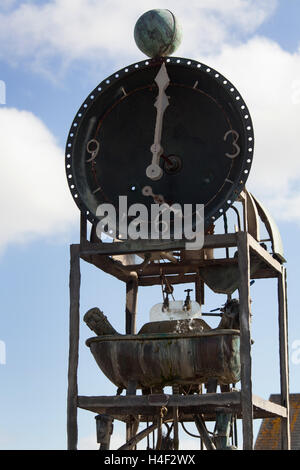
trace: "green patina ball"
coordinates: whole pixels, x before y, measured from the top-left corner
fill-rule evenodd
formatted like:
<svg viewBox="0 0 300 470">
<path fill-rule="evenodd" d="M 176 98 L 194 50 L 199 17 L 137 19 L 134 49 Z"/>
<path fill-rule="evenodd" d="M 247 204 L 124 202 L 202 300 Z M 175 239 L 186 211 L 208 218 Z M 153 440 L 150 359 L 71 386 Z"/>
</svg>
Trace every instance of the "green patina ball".
<svg viewBox="0 0 300 470">
<path fill-rule="evenodd" d="M 179 47 L 182 37 L 181 28 L 175 16 L 171 11 L 164 9 L 153 9 L 143 14 L 138 20 L 135 26 L 134 33 L 134 38 L 139 49 L 149 57 L 153 58 L 170 55 Z"/>
</svg>

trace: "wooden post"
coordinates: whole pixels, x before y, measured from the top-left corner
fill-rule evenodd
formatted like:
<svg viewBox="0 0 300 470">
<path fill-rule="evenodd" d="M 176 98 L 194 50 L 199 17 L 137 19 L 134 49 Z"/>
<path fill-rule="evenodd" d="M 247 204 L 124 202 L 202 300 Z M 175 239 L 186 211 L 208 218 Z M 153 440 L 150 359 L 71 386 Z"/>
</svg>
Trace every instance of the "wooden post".
<svg viewBox="0 0 300 470">
<path fill-rule="evenodd" d="M 241 403 L 243 422 L 243 450 L 253 450 L 253 411 L 252 382 L 251 375 L 252 371 L 251 360 L 251 344 L 250 321 L 250 264 L 249 241 L 247 232 L 239 232 L 237 235 L 238 259 L 239 271 L 240 276 L 239 289 L 240 313 L 240 349 L 241 371 Z"/>
<path fill-rule="evenodd" d="M 216 450 L 216 447 L 208 433 L 205 423 L 202 416 L 200 415 L 194 415 L 194 418 L 197 429 L 205 446 L 207 450 Z"/>
<path fill-rule="evenodd" d="M 291 446 L 289 410 L 289 375 L 288 352 L 288 332 L 287 309 L 286 282 L 286 269 L 282 266 L 282 272 L 278 277 L 278 286 L 279 322 L 279 347 L 280 369 L 281 400 L 281 405 L 287 408 L 287 418 L 281 418 L 281 450 L 290 450 Z"/>
<path fill-rule="evenodd" d="M 76 450 L 77 448 L 78 433 L 77 418 L 77 400 L 78 392 L 77 377 L 78 361 L 79 339 L 79 310 L 80 288 L 80 245 L 70 245 L 70 278 L 69 282 L 70 294 L 70 305 L 69 328 L 69 353 L 68 376 L 68 387 L 67 410 L 67 422 L 68 444 L 68 450 Z"/>
<path fill-rule="evenodd" d="M 136 334 L 136 316 L 137 301 L 138 285 L 138 280 L 134 278 L 129 280 L 126 284 L 126 334 Z"/>
<path fill-rule="evenodd" d="M 139 416 L 132 415 L 128 415 L 129 423 L 127 420 L 126 425 L 126 442 L 130 441 L 134 436 L 137 432 L 139 424 Z M 135 381 L 129 380 L 126 392 L 126 395 L 129 396 L 131 395 L 134 396 L 136 395 L 137 387 L 137 382 Z"/>
<path fill-rule="evenodd" d="M 87 242 L 87 219 L 85 214 L 81 211 L 80 216 L 80 244 L 82 245 Z"/>
<path fill-rule="evenodd" d="M 137 279 L 134 278 L 129 280 L 126 284 L 126 323 L 125 327 L 126 331 L 126 334 L 136 334 L 136 313 L 137 303 L 138 283 Z M 134 428 L 133 424 L 135 421 L 133 416 L 129 416 L 130 422 L 126 422 L 126 443 L 133 437 L 134 432 Z M 127 394 L 130 395 L 136 394 L 136 383 L 128 383 Z"/>
<path fill-rule="evenodd" d="M 139 433 L 137 434 L 128 441 L 122 446 L 118 449 L 119 451 L 122 450 L 130 450 L 140 441 L 144 438 L 148 436 L 150 433 L 155 431 L 158 426 L 158 422 L 155 422 Z"/>
<path fill-rule="evenodd" d="M 195 298 L 196 302 L 198 302 L 200 306 L 204 305 L 204 283 L 200 277 L 198 269 L 197 272 L 195 282 Z"/>
</svg>

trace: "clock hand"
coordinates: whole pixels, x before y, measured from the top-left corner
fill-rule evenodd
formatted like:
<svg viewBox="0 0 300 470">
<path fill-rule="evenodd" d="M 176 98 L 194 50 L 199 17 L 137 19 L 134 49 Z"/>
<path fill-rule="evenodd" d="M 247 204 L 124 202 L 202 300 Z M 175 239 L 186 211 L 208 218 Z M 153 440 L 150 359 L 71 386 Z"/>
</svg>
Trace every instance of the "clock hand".
<svg viewBox="0 0 300 470">
<path fill-rule="evenodd" d="M 151 186 L 145 186 L 142 190 L 142 194 L 145 196 L 152 196 L 155 202 L 159 204 L 165 204 L 165 201 L 163 196 L 162 195 L 154 194 Z"/>
<path fill-rule="evenodd" d="M 147 167 L 146 172 L 147 177 L 153 180 L 157 180 L 161 178 L 163 174 L 163 172 L 159 165 L 159 161 L 160 157 L 163 153 L 163 149 L 161 145 L 161 140 L 163 120 L 164 113 L 169 104 L 169 100 L 165 92 L 165 91 L 169 84 L 170 80 L 166 68 L 165 63 L 163 63 L 155 79 L 159 89 L 158 95 L 154 105 L 157 109 L 156 121 L 155 126 L 154 142 L 150 148 L 152 155 L 152 163 Z"/>
</svg>

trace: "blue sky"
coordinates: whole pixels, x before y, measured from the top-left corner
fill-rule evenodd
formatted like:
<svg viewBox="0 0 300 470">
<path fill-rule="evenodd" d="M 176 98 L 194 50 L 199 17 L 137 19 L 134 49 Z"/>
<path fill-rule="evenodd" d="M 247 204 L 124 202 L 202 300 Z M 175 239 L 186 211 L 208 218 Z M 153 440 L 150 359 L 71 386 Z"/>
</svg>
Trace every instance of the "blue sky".
<svg viewBox="0 0 300 470">
<path fill-rule="evenodd" d="M 128 64 L 144 58 L 134 44 L 133 31 L 136 20 L 143 12 L 156 7 L 151 1 L 128 2 L 117 0 L 87 0 L 25 1 L 3 0 L 0 7 L 0 79 L 6 83 L 6 103 L 0 105 L 1 202 L 2 224 L 0 239 L 2 293 L 1 297 L 0 340 L 6 344 L 6 364 L 0 364 L 1 385 L 0 398 L 0 449 L 64 449 L 66 445 L 66 399 L 67 381 L 69 244 L 78 242 L 79 213 L 68 192 L 64 169 L 64 147 L 68 131 L 77 109 L 91 90 L 107 76 Z M 300 79 L 300 40 L 299 29 L 300 7 L 298 0 L 227 0 L 191 0 L 187 6 L 185 1 L 164 1 L 162 8 L 171 8 L 181 21 L 184 37 L 177 55 L 193 58 L 210 65 L 229 78 L 241 92 L 249 107 L 254 123 L 256 142 L 255 159 L 248 186 L 271 210 L 281 232 L 287 261 L 288 277 L 290 359 L 290 384 L 292 393 L 300 392 L 300 366 L 296 349 L 291 348 L 300 337 L 298 295 L 299 259 L 297 245 L 300 234 L 300 170 L 299 147 Z M 273 280 L 256 282 L 252 288 L 253 312 L 253 391 L 264 398 L 279 391 L 278 360 L 278 338 L 275 284 Z M 124 329 L 124 306 L 125 290 L 124 285 L 82 262 L 81 313 L 94 306 L 101 307 L 119 331 Z M 79 378 L 79 393 L 91 395 L 115 393 L 115 388 L 100 374 L 84 342 L 91 334 L 82 321 Z M 96 448 L 94 415 L 79 411 L 80 443 L 81 448 Z M 139 299 L 138 326 L 146 323 L 151 306 L 160 300 L 159 288 L 143 288 Z M 220 306 L 225 297 L 207 292 L 205 310 Z M 183 288 L 175 289 L 176 299 L 182 298 Z M 115 446 L 118 442 L 120 427 L 116 427 Z"/>
</svg>

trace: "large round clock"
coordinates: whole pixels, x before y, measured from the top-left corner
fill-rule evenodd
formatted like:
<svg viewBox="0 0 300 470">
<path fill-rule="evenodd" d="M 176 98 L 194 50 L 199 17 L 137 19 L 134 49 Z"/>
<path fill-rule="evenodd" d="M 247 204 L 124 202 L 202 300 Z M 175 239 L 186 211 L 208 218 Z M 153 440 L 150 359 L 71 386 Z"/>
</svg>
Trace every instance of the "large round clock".
<svg viewBox="0 0 300 470">
<path fill-rule="evenodd" d="M 254 140 L 252 122 L 246 104 L 237 89 L 219 72 L 201 63 L 183 58 L 165 57 L 156 60 L 150 59 L 129 66 L 110 76 L 97 86 L 81 105 L 72 124 L 67 141 L 66 154 L 66 171 L 70 190 L 77 205 L 92 223 L 97 223 L 96 209 L 102 203 L 112 203 L 118 210 L 119 196 L 127 196 L 128 204 L 141 203 L 150 208 L 150 204 L 162 202 L 169 204 L 204 204 L 205 226 L 209 226 L 235 201 L 245 184 L 252 164 Z"/>
</svg>

